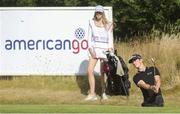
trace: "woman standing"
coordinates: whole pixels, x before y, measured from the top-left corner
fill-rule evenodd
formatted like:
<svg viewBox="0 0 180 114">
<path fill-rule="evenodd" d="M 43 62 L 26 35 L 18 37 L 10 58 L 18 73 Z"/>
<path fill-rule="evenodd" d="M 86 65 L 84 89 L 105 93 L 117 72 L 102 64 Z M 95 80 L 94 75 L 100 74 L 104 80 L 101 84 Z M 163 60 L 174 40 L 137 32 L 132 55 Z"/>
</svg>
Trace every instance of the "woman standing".
<svg viewBox="0 0 180 114">
<path fill-rule="evenodd" d="M 113 51 L 113 33 L 112 35 L 113 30 L 112 30 L 113 28 L 112 23 L 111 23 L 106 19 L 104 9 L 101 5 L 97 5 L 99 6 L 96 6 L 94 15 L 93 19 L 89 21 L 89 30 L 88 41 L 89 49 L 88 49 L 90 57 L 89 56 L 88 73 L 88 77 L 90 89 L 89 94 L 85 99 L 86 100 L 97 100 L 97 97 L 95 91 L 95 84 L 94 69 L 96 65 L 98 60 L 100 60 L 101 66 L 100 64 L 101 76 L 102 95 L 102 99 L 108 99 L 105 93 L 105 86 L 104 77 L 104 73 L 102 69 L 103 63 L 103 61 L 107 60 L 107 58 L 104 52 L 107 51 Z"/>
</svg>

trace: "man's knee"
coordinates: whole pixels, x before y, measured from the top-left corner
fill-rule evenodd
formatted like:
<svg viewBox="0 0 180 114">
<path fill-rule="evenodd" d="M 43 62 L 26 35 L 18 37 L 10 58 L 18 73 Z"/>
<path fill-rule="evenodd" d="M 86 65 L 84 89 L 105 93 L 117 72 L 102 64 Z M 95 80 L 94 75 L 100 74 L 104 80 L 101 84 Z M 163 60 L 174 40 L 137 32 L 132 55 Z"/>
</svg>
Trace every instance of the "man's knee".
<svg viewBox="0 0 180 114">
<path fill-rule="evenodd" d="M 143 107 L 163 107 L 164 105 L 164 100 L 162 96 L 163 95 L 158 95 L 155 97 L 155 101 L 147 102 L 144 101 L 141 105 Z"/>
<path fill-rule="evenodd" d="M 155 100 L 155 104 L 160 107 L 164 106 L 164 100 L 162 96 L 163 95 L 157 95 Z"/>
</svg>

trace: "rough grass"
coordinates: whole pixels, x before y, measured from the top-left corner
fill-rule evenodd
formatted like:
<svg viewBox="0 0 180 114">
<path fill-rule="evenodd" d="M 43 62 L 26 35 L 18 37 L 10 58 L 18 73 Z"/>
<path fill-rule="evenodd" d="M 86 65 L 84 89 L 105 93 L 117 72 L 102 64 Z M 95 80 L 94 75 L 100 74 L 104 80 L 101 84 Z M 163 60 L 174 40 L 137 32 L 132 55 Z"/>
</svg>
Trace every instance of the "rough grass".
<svg viewBox="0 0 180 114">
<path fill-rule="evenodd" d="M 119 112 L 119 106 L 121 106 L 122 112 L 129 112 L 127 108 L 130 107 L 133 109 L 129 111 L 141 112 L 142 111 L 136 108 L 141 106 L 140 105 L 142 101 L 142 96 L 140 91 L 135 85 L 132 80 L 133 75 L 136 71 L 133 66 L 127 63 L 130 56 L 134 53 L 138 53 L 142 55 L 145 63 L 148 67 L 154 64 L 149 59 L 154 58 L 156 62 L 156 65 L 159 69 L 161 73 L 162 85 L 163 94 L 165 99 L 165 108 L 161 108 L 167 111 L 168 110 L 172 111 L 174 106 L 175 112 L 180 112 L 176 107 L 180 105 L 180 50 L 180 34 L 173 35 L 163 34 L 158 35 L 146 36 L 147 37 L 156 37 L 152 40 L 144 40 L 146 41 L 136 40 L 125 43 L 115 43 L 115 47 L 118 51 L 118 55 L 122 56 L 126 62 L 130 70 L 129 74 L 129 78 L 132 83 L 132 87 L 130 90 L 130 94 L 129 98 L 122 96 L 108 96 L 111 98 L 107 101 L 103 101 L 99 100 L 94 102 L 87 102 L 83 100 L 87 94 L 88 90 L 88 83 L 87 76 L 22 76 L 20 77 L 16 76 L 12 76 L 0 77 L 0 112 L 8 112 L 5 107 L 8 107 L 16 112 L 20 107 L 31 110 L 39 106 L 39 109 L 34 109 L 36 110 L 48 108 L 52 113 L 50 105 L 52 105 L 60 111 L 62 104 L 72 105 L 74 108 L 68 110 L 71 112 L 78 112 L 74 109 L 81 106 L 87 105 L 84 110 L 77 110 L 83 112 L 90 110 L 86 108 L 90 105 L 92 109 L 94 105 L 100 108 L 101 110 L 95 112 L 100 112 L 103 110 L 108 112 Z M 99 77 L 96 77 L 96 91 L 99 96 L 100 92 L 100 86 Z M 155 111 L 150 108 L 145 111 L 149 112 L 153 112 Z M 158 108 L 154 110 L 158 113 L 158 110 L 163 111 Z M 106 106 L 108 107 L 109 111 L 106 110 Z M 117 108 L 113 108 L 113 106 L 118 106 Z M 101 105 L 105 106 L 102 109 Z M 68 107 L 65 106 L 66 111 Z M 128 107 L 122 107 L 126 105 Z M 52 110 L 56 110 L 53 107 Z M 43 112 L 42 110 L 37 112 Z M 18 106 L 14 108 L 13 106 Z M 17 104 L 22 104 L 18 105 Z"/>
<path fill-rule="evenodd" d="M 41 104 L 48 105 L 46 104 L 52 105 L 52 104 L 56 105 L 65 104 L 83 104 L 100 105 L 104 104 L 104 105 L 135 106 L 140 106 L 141 103 L 143 99 L 140 91 L 132 82 L 132 87 L 130 90 L 130 95 L 128 98 L 124 96 L 109 96 L 110 99 L 107 101 L 102 101 L 98 95 L 99 99 L 100 100 L 93 102 L 88 102 L 84 101 L 85 96 L 86 97 L 88 89 L 88 81 L 86 76 L 80 76 L 74 77 L 70 76 L 62 77 L 35 77 L 31 76 L 33 77 L 15 77 L 15 79 L 7 80 L 1 80 L 0 82 L 2 86 L 0 88 L 0 103 L 1 105 L 8 104 Z M 179 97 L 180 93 L 180 86 L 178 85 L 173 88 L 167 90 L 163 89 L 163 93 L 165 100 L 166 106 L 175 106 L 180 105 L 180 101 Z M 96 77 L 96 90 L 98 94 L 101 94 L 97 91 L 100 91 L 99 78 L 100 77 Z M 51 80 L 56 80 L 52 84 Z M 36 83 L 31 83 L 35 80 Z"/>
<path fill-rule="evenodd" d="M 170 34 L 172 35 L 161 33 L 163 34 L 153 34 L 148 36 L 144 36 L 140 39 L 152 39 L 150 40 L 134 40 L 130 42 L 126 43 L 116 43 L 115 46 L 118 51 L 118 54 L 122 56 L 125 60 L 127 62 L 128 62 L 129 57 L 134 53 L 138 53 L 142 55 L 144 61 L 147 66 L 151 66 L 154 64 L 151 62 L 151 58 L 154 58 L 156 67 L 160 70 L 161 76 L 162 86 L 164 90 L 169 89 L 174 87 L 180 83 L 180 33 L 176 34 Z M 130 73 L 130 78 L 131 80 L 134 73 L 135 75 L 136 69 L 133 68 L 133 66 L 127 63 L 128 65 L 129 65 Z"/>
</svg>

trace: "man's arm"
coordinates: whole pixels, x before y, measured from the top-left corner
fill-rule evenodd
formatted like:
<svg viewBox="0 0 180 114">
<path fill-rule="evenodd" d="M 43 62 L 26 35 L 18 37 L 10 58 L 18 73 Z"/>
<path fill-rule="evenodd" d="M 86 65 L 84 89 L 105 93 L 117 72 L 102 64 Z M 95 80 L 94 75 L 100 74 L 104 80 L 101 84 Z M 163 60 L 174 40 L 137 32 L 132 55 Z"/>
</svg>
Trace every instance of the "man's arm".
<svg viewBox="0 0 180 114">
<path fill-rule="evenodd" d="M 161 83 L 160 76 L 158 75 L 156 75 L 154 76 L 155 80 L 155 87 L 156 91 L 154 92 L 158 93 L 159 91 L 159 90 Z"/>
<path fill-rule="evenodd" d="M 146 83 L 142 80 L 140 80 L 137 84 L 138 86 L 143 88 L 146 89 L 150 89 L 150 85 Z"/>
<path fill-rule="evenodd" d="M 155 76 L 156 77 L 155 80 L 155 85 L 151 85 L 146 83 L 142 80 L 140 80 L 137 84 L 138 86 L 143 88 L 146 89 L 150 89 L 154 91 L 156 93 L 158 93 L 160 85 L 159 81 L 160 83 L 160 77 L 159 79 L 157 75 L 157 77 Z"/>
</svg>

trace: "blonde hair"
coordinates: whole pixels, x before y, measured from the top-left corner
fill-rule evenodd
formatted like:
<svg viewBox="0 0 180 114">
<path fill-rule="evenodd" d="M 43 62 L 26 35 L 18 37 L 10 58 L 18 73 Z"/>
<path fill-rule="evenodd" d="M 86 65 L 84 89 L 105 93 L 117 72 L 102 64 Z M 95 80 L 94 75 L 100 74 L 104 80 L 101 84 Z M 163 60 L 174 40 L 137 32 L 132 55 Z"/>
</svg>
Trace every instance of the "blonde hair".
<svg viewBox="0 0 180 114">
<path fill-rule="evenodd" d="M 104 11 L 102 14 L 102 22 L 106 30 L 110 29 L 109 28 L 109 22 L 106 17 Z M 94 14 L 93 20 L 97 20 L 96 15 L 96 11 Z"/>
</svg>

